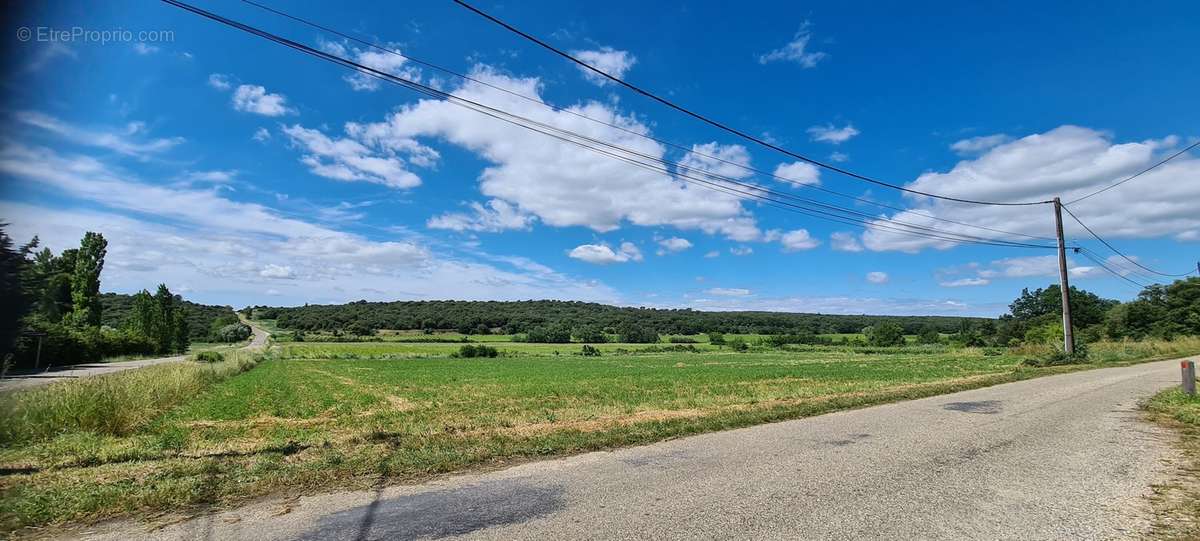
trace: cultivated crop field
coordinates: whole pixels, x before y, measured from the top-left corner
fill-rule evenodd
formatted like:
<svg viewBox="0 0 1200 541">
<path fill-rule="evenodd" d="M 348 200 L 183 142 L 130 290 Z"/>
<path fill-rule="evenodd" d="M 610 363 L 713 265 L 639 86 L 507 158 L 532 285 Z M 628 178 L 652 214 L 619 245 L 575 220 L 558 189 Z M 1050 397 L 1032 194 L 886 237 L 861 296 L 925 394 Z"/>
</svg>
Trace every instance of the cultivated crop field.
<svg viewBox="0 0 1200 541">
<path fill-rule="evenodd" d="M 460 344 L 382 343 L 285 343 L 258 361 L 222 370 L 171 365 L 49 386 L 38 390 L 0 395 L 0 415 L 9 425 L 0 430 L 0 522 L 3 530 L 135 513 L 185 510 L 191 506 L 226 505 L 269 493 L 321 491 L 418 480 L 438 474 L 528 459 L 651 442 L 679 436 L 1017 380 L 1082 367 L 1022 368 L 1019 352 L 941 346 L 882 348 L 803 346 L 738 353 L 705 344 L 695 352 L 646 350 L 667 345 L 604 344 L 600 356 L 580 356 L 578 344 L 495 344 L 503 352 L 496 358 L 450 358 Z M 1096 366 L 1200 352 L 1200 340 L 1091 345 Z M 162 398 L 156 377 L 184 382 L 195 391 Z M 124 423 L 88 422 L 117 416 L 115 411 L 130 419 Z"/>
</svg>

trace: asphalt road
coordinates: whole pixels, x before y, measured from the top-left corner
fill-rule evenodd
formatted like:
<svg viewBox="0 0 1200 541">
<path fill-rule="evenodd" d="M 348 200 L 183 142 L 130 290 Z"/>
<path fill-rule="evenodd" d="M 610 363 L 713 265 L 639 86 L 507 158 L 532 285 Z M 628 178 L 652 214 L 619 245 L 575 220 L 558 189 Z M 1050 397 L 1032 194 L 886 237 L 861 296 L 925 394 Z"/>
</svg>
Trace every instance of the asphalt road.
<svg viewBox="0 0 1200 541">
<path fill-rule="evenodd" d="M 1173 434 L 1141 420 L 1136 402 L 1178 380 L 1176 360 L 1041 378 L 948 395 L 680 439 L 647 446 L 526 464 L 499 471 L 458 476 L 421 485 L 389 487 L 374 491 L 330 494 L 288 500 L 276 499 L 151 530 L 136 522 L 108 523 L 82 535 L 94 539 L 163 539 L 344 540 L 433 538 L 510 539 L 1131 539 L 1146 531 L 1149 486 L 1168 475 Z"/>
<path fill-rule="evenodd" d="M 188 354 L 168 357 L 108 363 L 89 363 L 72 365 L 54 366 L 42 371 L 17 372 L 0 379 L 0 392 L 32 387 L 48 384 L 54 382 L 112 373 L 165 363 L 187 360 Z M 251 341 L 242 349 L 257 350 L 265 349 L 269 333 L 243 319 L 253 330 Z"/>
</svg>

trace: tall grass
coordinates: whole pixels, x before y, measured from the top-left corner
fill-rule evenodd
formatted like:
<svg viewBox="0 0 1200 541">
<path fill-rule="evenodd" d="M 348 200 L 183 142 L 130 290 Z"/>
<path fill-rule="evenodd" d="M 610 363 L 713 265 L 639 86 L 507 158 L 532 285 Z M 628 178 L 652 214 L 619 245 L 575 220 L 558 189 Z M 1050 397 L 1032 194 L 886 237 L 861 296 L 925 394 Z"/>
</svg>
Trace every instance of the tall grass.
<svg viewBox="0 0 1200 541">
<path fill-rule="evenodd" d="M 254 367 L 262 356 L 236 350 L 227 355 L 227 360 L 215 363 L 176 362 L 110 374 L 56 383 L 36 388 L 0 394 L 0 446 L 78 432 L 88 432 L 100 435 L 122 436 L 131 434 L 169 409 L 198 394 L 209 386 Z"/>
</svg>

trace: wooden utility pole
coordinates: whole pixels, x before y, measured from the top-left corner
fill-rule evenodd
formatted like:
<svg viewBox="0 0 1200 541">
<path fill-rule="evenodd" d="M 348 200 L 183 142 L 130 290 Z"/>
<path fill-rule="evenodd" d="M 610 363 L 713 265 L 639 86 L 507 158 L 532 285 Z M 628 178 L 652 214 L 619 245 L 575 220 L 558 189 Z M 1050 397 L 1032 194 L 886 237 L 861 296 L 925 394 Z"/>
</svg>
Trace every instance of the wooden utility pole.
<svg viewBox="0 0 1200 541">
<path fill-rule="evenodd" d="M 1059 197 L 1053 199 L 1054 205 L 1060 277 L 1060 284 L 1062 304 L 1062 315 L 1064 335 L 1064 351 L 1068 354 L 1074 354 L 1074 346 L 1071 315 L 1069 301 L 1069 285 L 1062 217 L 1062 205 Z"/>
</svg>

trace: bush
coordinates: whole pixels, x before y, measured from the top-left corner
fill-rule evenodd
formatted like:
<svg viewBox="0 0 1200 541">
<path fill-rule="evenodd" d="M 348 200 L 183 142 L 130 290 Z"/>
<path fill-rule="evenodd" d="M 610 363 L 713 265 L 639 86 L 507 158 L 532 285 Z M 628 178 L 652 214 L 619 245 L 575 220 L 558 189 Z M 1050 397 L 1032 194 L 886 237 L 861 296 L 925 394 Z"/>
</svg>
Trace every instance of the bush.
<svg viewBox="0 0 1200 541">
<path fill-rule="evenodd" d="M 560 325 L 551 327 L 537 327 L 529 330 L 525 336 L 525 341 L 533 343 L 569 343 L 571 340 L 571 333 L 569 328 Z"/>
<path fill-rule="evenodd" d="M 1026 366 L 1040 367 L 1070 365 L 1075 364 L 1083 364 L 1089 362 L 1089 353 L 1087 345 L 1083 343 L 1080 343 L 1075 345 L 1075 351 L 1070 354 L 1065 353 L 1062 349 L 1054 348 L 1043 354 L 1034 357 L 1023 359 L 1022 364 Z"/>
<path fill-rule="evenodd" d="M 582 326 L 575 329 L 574 335 L 577 340 L 584 343 L 605 343 L 609 340 L 601 327 L 597 326 Z"/>
<path fill-rule="evenodd" d="M 252 333 L 251 327 L 239 322 L 220 327 L 215 333 L 213 337 L 216 341 L 230 343 L 240 342 L 248 339 Z"/>
<path fill-rule="evenodd" d="M 905 344 L 905 340 L 902 327 L 894 322 L 886 321 L 874 326 L 868 327 L 863 330 L 869 345 L 878 347 L 901 346 Z"/>
<path fill-rule="evenodd" d="M 212 363 L 220 362 L 224 361 L 224 355 L 216 351 L 203 351 L 194 355 L 192 359 L 197 362 Z"/>
<path fill-rule="evenodd" d="M 586 344 L 582 346 L 581 355 L 585 356 L 596 357 L 601 356 L 601 353 L 599 349 L 593 346 Z"/>
<path fill-rule="evenodd" d="M 465 345 L 460 347 L 455 357 L 468 358 L 482 357 L 491 358 L 497 357 L 499 353 L 497 349 L 493 347 L 485 345 Z"/>
<path fill-rule="evenodd" d="M 708 335 L 709 343 L 713 345 L 721 346 L 726 344 L 725 338 L 723 334 L 719 332 L 709 332 Z"/>
<path fill-rule="evenodd" d="M 727 343 L 732 350 L 739 352 L 744 352 L 749 350 L 749 346 L 742 337 L 735 337 L 727 341 Z"/>
<path fill-rule="evenodd" d="M 692 338 L 688 337 L 673 336 L 668 339 L 668 343 L 677 344 L 694 344 L 699 342 Z"/>
</svg>

